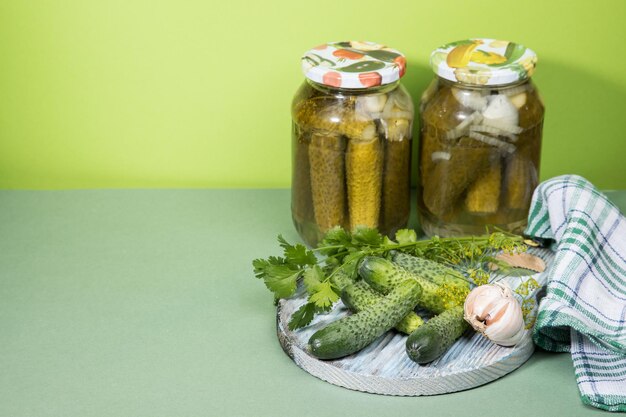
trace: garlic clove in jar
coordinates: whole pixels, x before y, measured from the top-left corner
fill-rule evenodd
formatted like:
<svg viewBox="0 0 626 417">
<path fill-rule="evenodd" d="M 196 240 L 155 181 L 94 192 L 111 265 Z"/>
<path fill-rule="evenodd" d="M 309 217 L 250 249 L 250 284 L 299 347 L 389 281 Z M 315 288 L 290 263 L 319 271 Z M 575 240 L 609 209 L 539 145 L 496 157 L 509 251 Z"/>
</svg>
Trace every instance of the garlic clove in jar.
<svg viewBox="0 0 626 417">
<path fill-rule="evenodd" d="M 496 127 L 504 126 L 513 127 L 517 127 L 519 120 L 518 110 L 504 94 L 499 94 L 487 97 L 489 102 L 482 114 L 483 118 L 483 124 Z"/>
<path fill-rule="evenodd" d="M 406 99 L 402 97 L 398 94 L 391 94 L 388 99 L 384 106 L 382 113 L 381 118 L 386 119 L 390 118 L 407 119 L 413 119 L 413 105 L 411 101 Z"/>
<path fill-rule="evenodd" d="M 467 107 L 473 110 L 478 111 L 484 111 L 487 106 L 487 96 L 483 95 L 481 92 L 463 89 L 455 88 L 453 87 L 451 90 L 454 97 L 462 106 Z"/>
<path fill-rule="evenodd" d="M 526 103 L 527 99 L 527 96 L 525 92 L 521 92 L 521 93 L 514 95 L 509 98 L 511 102 L 518 110 L 522 108 Z"/>
<path fill-rule="evenodd" d="M 370 95 L 357 96 L 356 101 L 355 110 L 357 114 L 370 115 L 376 115 L 376 117 L 369 117 L 371 118 L 375 118 L 379 116 L 382 112 L 384 108 L 388 98 L 386 94 L 374 94 Z"/>
<path fill-rule="evenodd" d="M 502 346 L 513 346 L 520 342 L 525 332 L 525 325 L 521 306 L 511 290 L 505 283 L 494 283 L 480 286 L 472 290 L 466 299 L 464 306 L 464 318 L 473 328 L 495 343 Z"/>
</svg>

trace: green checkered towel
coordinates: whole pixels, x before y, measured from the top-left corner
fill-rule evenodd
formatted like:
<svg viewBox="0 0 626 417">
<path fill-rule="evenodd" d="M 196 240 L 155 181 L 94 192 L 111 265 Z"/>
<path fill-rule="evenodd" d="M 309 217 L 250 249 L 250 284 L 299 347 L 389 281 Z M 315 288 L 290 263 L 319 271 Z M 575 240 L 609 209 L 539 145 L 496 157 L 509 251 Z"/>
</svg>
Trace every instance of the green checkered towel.
<svg viewBox="0 0 626 417">
<path fill-rule="evenodd" d="M 540 184 L 533 195 L 526 235 L 555 240 L 555 259 L 547 271 L 547 294 L 541 301 L 533 336 L 536 344 L 545 349 L 558 352 L 571 351 L 576 377 L 583 403 L 607 410 L 626 412 L 626 219 L 612 203 L 588 181 L 579 176 L 561 176 Z"/>
</svg>

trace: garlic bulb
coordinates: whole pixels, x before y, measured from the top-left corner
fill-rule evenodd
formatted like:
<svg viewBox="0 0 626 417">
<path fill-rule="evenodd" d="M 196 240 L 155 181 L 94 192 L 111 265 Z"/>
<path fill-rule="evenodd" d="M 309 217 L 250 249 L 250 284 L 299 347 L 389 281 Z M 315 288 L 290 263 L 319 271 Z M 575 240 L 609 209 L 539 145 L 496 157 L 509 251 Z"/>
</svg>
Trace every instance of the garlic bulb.
<svg viewBox="0 0 626 417">
<path fill-rule="evenodd" d="M 464 318 L 471 326 L 496 344 L 503 346 L 513 346 L 520 342 L 525 332 L 525 325 L 521 307 L 510 288 L 506 284 L 498 283 L 483 285 L 472 290 L 466 299 L 464 306 Z"/>
</svg>

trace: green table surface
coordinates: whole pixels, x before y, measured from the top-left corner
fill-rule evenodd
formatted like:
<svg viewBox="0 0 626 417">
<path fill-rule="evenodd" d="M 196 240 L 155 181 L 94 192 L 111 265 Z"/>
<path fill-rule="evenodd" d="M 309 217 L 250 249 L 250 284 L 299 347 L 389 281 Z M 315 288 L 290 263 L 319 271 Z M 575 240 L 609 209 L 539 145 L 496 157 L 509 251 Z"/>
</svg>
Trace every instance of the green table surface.
<svg viewBox="0 0 626 417">
<path fill-rule="evenodd" d="M 251 259 L 277 254 L 276 235 L 281 232 L 289 241 L 299 240 L 290 222 L 289 190 L 99 190 L 91 191 L 0 191 L 0 416 L 317 416 L 542 416 L 577 416 L 603 412 L 584 406 L 579 398 L 570 355 L 537 351 L 522 368 L 490 384 L 467 391 L 431 397 L 391 397 L 355 392 L 328 384 L 302 371 L 283 353 L 276 337 L 275 312 L 270 292 L 252 274 Z M 611 192 L 609 197 L 625 210 L 626 192 Z"/>
</svg>

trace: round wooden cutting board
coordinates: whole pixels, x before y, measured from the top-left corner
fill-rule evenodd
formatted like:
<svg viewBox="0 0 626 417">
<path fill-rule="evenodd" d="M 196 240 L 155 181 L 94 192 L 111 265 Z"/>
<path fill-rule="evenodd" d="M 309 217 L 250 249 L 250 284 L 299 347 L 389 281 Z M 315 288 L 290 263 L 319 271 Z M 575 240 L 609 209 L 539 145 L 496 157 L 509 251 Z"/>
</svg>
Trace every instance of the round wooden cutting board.
<svg viewBox="0 0 626 417">
<path fill-rule="evenodd" d="M 468 331 L 442 356 L 428 365 L 420 365 L 410 360 L 404 351 L 407 336 L 391 330 L 369 346 L 355 354 L 338 360 L 325 361 L 317 359 L 307 352 L 307 341 L 313 333 L 349 313 L 340 301 L 331 312 L 317 316 L 309 326 L 295 331 L 288 330 L 287 324 L 293 312 L 306 302 L 306 295 L 286 300 L 281 300 L 277 309 L 277 334 L 283 349 L 297 365 L 312 375 L 332 384 L 355 390 L 379 394 L 405 396 L 433 395 L 465 390 L 490 382 L 507 374 L 518 368 L 532 355 L 534 348 L 530 330 L 526 331 L 523 341 L 513 347 L 503 347 L 496 345 L 472 330 Z M 526 277 L 503 277 L 496 274 L 494 279 L 506 281 L 513 289 Z M 530 252 L 541 257 L 548 265 L 553 253 L 547 250 L 534 249 Z M 542 286 L 546 273 L 532 275 Z"/>
</svg>

